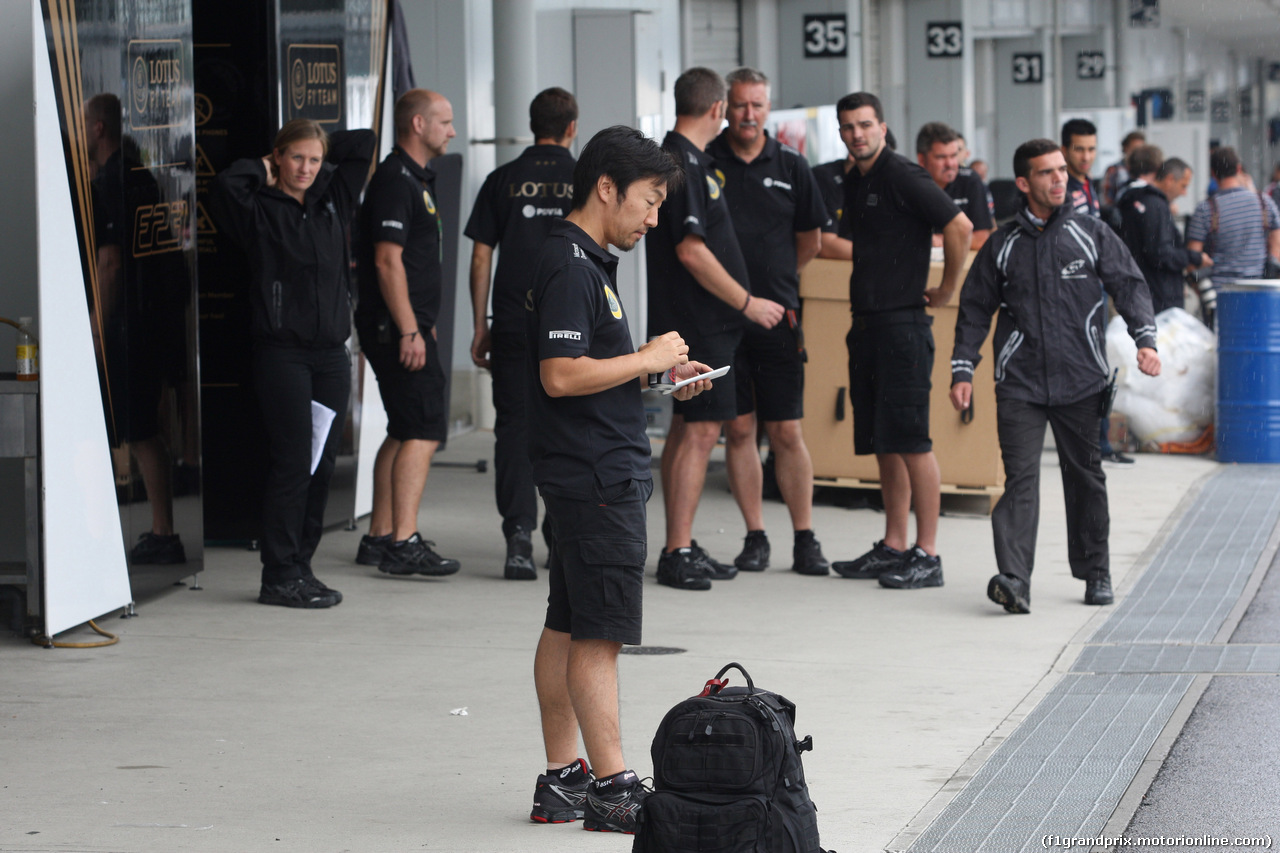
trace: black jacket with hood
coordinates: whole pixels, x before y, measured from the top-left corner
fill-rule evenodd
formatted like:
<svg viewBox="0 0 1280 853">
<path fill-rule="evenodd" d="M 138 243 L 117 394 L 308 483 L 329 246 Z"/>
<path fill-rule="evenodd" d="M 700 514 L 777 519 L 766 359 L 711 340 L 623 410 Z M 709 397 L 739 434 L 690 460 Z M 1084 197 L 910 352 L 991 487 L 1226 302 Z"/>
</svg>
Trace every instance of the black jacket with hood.
<svg viewBox="0 0 1280 853">
<path fill-rule="evenodd" d="M 1121 239 L 1099 218 L 1078 215 L 1067 205 L 1058 208 L 1042 226 L 1033 221 L 1025 204 L 1016 217 L 998 229 L 978 253 L 961 290 L 952 363 L 952 383 L 972 381 L 981 346 L 988 333 L 992 315 L 999 311 L 994 340 L 996 399 L 1014 399 L 1042 405 L 1068 405 L 1100 392 L 1109 380 L 1105 343 L 1106 297 L 1109 293 L 1138 347 L 1156 348 L 1156 332 L 1150 296 L 1143 276 Z"/>
<path fill-rule="evenodd" d="M 1168 201 L 1164 193 L 1156 187 L 1140 180 L 1129 184 L 1117 205 L 1122 219 L 1121 236 L 1148 282 L 1156 315 L 1170 307 L 1184 307 L 1184 271 L 1188 265 L 1200 266 L 1202 253 L 1186 249 L 1175 226 Z"/>
<path fill-rule="evenodd" d="M 266 170 L 261 160 L 238 160 L 215 178 L 211 194 L 212 214 L 220 231 L 246 252 L 250 269 L 251 334 L 255 342 L 317 349 L 343 344 L 350 335 L 351 287 L 347 230 L 358 208 L 359 197 L 370 171 L 377 140 L 372 130 L 332 132 L 327 157 L 301 204 L 278 188 L 266 186 Z"/>
</svg>

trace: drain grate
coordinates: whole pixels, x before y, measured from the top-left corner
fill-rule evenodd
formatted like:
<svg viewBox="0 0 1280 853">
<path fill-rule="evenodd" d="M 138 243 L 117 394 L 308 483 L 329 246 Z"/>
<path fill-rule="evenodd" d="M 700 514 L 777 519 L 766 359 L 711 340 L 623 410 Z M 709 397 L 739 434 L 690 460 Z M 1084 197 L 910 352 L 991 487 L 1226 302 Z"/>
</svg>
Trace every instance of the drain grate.
<svg viewBox="0 0 1280 853">
<path fill-rule="evenodd" d="M 1280 673 L 1280 645 L 1175 645 L 1136 644 L 1113 646 L 1089 646 L 1084 649 L 1072 668 L 1072 672 L 1113 673 L 1160 673 L 1225 674 Z"/>
<path fill-rule="evenodd" d="M 669 655 L 685 653 L 686 649 L 674 647 L 650 646 L 624 646 L 621 650 L 621 654 L 640 655 Z"/>
</svg>

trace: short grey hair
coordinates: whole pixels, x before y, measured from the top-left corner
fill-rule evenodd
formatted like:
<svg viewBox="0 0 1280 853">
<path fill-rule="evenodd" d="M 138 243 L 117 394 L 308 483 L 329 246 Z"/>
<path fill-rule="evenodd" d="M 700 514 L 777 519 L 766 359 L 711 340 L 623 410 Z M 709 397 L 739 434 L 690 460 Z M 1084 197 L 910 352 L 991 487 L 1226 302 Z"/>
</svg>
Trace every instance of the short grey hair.
<svg viewBox="0 0 1280 853">
<path fill-rule="evenodd" d="M 770 95 L 770 83 L 768 77 L 758 69 L 744 66 L 733 70 L 725 77 L 726 89 L 731 89 L 735 84 L 750 85 L 763 84 L 766 88 L 766 97 Z"/>
</svg>

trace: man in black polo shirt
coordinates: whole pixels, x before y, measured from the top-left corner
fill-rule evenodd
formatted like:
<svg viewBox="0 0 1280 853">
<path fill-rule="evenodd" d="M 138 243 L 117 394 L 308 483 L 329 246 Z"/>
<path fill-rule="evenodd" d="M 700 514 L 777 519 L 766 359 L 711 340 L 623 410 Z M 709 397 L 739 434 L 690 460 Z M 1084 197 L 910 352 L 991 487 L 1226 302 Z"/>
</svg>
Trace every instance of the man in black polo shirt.
<svg viewBox="0 0 1280 853">
<path fill-rule="evenodd" d="M 768 136 L 764 129 L 770 110 L 768 78 L 752 68 L 740 68 L 728 74 L 728 126 L 708 147 L 724 186 L 733 225 L 744 254 L 754 297 L 765 296 L 786 308 L 785 319 L 771 328 L 748 323 L 734 358 L 737 416 L 726 426 L 726 458 L 731 487 L 748 529 L 744 547 L 734 564 L 743 571 L 763 571 L 769 563 L 771 549 L 764 528 L 762 491 L 763 477 L 757 439 L 757 412 L 764 423 L 776 462 L 777 484 L 790 513 L 794 534 L 792 570 L 805 575 L 827 575 L 830 567 L 812 530 L 813 470 L 802 431 L 805 350 L 799 319 L 799 271 L 817 254 L 820 243 L 820 229 L 828 219 L 808 163 L 800 153 Z"/>
<path fill-rule="evenodd" d="M 877 577 L 883 586 L 908 589 L 943 585 L 941 561 L 935 549 L 940 503 L 940 474 L 928 434 L 933 342 L 926 305 L 946 305 L 957 287 L 970 242 L 972 224 L 920 166 L 884 148 L 884 117 L 878 97 L 863 91 L 843 97 L 836 106 L 841 128 L 848 126 L 849 146 L 857 165 L 846 177 L 842 231 L 852 239 L 854 254 L 849 293 L 854 322 L 848 336 L 851 403 L 854 411 L 854 453 L 876 454 L 886 515 L 886 536 L 856 560 L 832 564 L 838 575 L 855 578 Z M 942 230 L 945 264 L 940 287 L 926 291 L 933 230 Z M 908 548 L 908 521 L 913 503 L 916 517 L 916 543 Z"/>
<path fill-rule="evenodd" d="M 828 215 L 827 221 L 821 228 L 819 257 L 833 259 L 851 260 L 852 256 L 852 244 L 848 239 L 839 235 L 839 227 L 843 212 L 844 197 L 843 184 L 847 173 L 853 166 L 855 162 L 851 154 L 839 160 L 832 161 L 813 167 L 812 172 Z"/>
<path fill-rule="evenodd" d="M 656 222 L 668 187 L 680 181 L 680 167 L 664 152 L 635 129 L 616 126 L 601 131 L 585 146 L 575 169 L 573 208 L 565 220 L 554 223 L 536 260 L 527 313 L 529 398 L 533 471 L 554 531 L 546 620 L 535 658 L 535 674 L 548 771 L 537 779 L 531 820 L 544 823 L 568 822 L 585 816 L 585 829 L 635 833 L 645 793 L 636 774 L 625 767 L 619 731 L 617 657 L 622 645 L 641 643 L 641 603 L 646 546 L 646 502 L 652 490 L 642 386 L 649 375 L 673 370 L 678 378 L 694 377 L 708 368 L 688 359 L 688 348 L 678 334 L 669 331 L 635 351 L 617 292 L 617 259 L 606 246 L 630 251 Z M 710 387 L 710 381 L 700 380 L 674 393 L 682 401 Z M 579 730 L 591 765 L 577 756 Z"/>
<path fill-rule="evenodd" d="M 531 534 L 537 523 L 537 497 L 528 456 L 528 426 L 525 397 L 526 359 L 524 300 L 532 282 L 529 258 L 536 256 L 552 224 L 570 211 L 574 161 L 569 149 L 577 133 L 578 106 L 572 94 L 556 86 L 539 93 L 530 104 L 530 126 L 535 142 L 516 159 L 491 172 L 482 186 L 464 233 L 474 241 L 470 274 L 474 327 L 471 355 L 475 364 L 492 372 L 492 398 L 496 413 L 494 461 L 496 499 L 507 549 L 503 575 L 508 579 L 536 579 Z M 493 284 L 492 329 L 487 315 L 494 246 L 501 248 Z"/>
<path fill-rule="evenodd" d="M 418 509 L 434 452 L 447 436 L 447 406 L 444 397 L 445 379 L 436 348 L 435 322 L 441 299 L 441 227 L 434 196 L 434 174 L 427 161 L 445 153 L 449 140 L 455 136 L 450 101 L 436 93 L 416 88 L 402 95 L 395 105 L 396 146 L 371 177 L 362 206 L 357 252 L 360 292 L 356 324 L 363 352 L 374 370 L 388 418 L 387 435 L 375 459 L 373 504 L 369 532 L 361 542 L 356 560 L 390 574 L 449 575 L 459 570 L 460 562 L 439 556 L 417 532 Z"/>
<path fill-rule="evenodd" d="M 963 212 L 973 225 L 970 246 L 971 251 L 977 251 L 988 239 L 994 226 L 988 205 L 985 185 L 971 169 L 960 167 L 960 150 L 962 139 L 953 128 L 942 122 L 931 122 L 922 126 L 917 136 L 916 145 L 918 163 L 928 172 L 935 182 L 955 203 L 958 209 Z M 934 234 L 933 245 L 942 246 L 941 234 Z"/>
<path fill-rule="evenodd" d="M 731 365 L 746 322 L 772 329 L 785 315 L 782 304 L 751 293 L 745 261 L 731 220 L 721 181 L 705 148 L 718 134 L 725 112 L 725 85 L 718 73 L 702 67 L 685 71 L 675 83 L 676 124 L 662 145 L 684 168 L 683 187 L 669 196 L 647 250 L 651 336 L 674 326 L 689 343 L 691 355 L 715 368 Z M 709 589 L 711 579 L 732 579 L 738 569 L 711 561 L 692 539 L 692 525 L 705 481 L 708 462 L 723 425 L 738 416 L 734 381 L 719 382 L 711 393 L 675 405 L 673 423 L 663 452 L 662 473 L 667 535 L 657 572 L 659 582 L 680 589 Z"/>
</svg>

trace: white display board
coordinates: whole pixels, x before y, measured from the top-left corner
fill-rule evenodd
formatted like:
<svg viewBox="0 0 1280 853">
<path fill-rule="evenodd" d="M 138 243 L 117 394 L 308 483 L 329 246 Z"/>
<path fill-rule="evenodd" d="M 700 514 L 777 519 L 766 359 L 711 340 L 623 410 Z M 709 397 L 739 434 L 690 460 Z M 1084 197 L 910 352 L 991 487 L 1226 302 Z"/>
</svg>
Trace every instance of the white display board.
<svg viewBox="0 0 1280 853">
<path fill-rule="evenodd" d="M 132 599 L 93 344 L 70 190 L 44 24 L 39 4 L 31 5 L 35 88 L 37 236 L 39 309 L 41 428 L 41 474 L 43 483 L 44 631 L 49 637 L 129 604 Z"/>
</svg>

